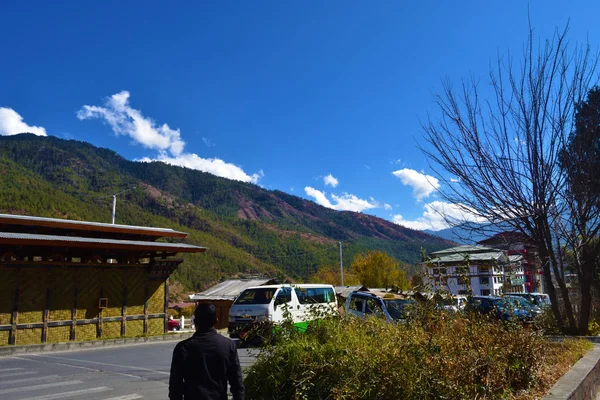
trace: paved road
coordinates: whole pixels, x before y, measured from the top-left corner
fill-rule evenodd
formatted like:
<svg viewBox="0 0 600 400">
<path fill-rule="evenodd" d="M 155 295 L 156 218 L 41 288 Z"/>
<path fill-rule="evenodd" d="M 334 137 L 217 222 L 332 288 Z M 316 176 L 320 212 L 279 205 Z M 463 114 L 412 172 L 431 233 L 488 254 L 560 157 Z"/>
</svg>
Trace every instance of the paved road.
<svg viewBox="0 0 600 400">
<path fill-rule="evenodd" d="M 134 400 L 138 399 L 161 400 L 167 399 L 167 389 L 172 351 L 177 342 L 173 341 L 77 351 L 73 352 L 32 354 L 0 358 L 0 400 L 51 400 L 66 399 L 107 400 Z M 257 352 L 255 349 L 239 349 L 238 353 L 243 367 L 251 365 Z"/>
</svg>

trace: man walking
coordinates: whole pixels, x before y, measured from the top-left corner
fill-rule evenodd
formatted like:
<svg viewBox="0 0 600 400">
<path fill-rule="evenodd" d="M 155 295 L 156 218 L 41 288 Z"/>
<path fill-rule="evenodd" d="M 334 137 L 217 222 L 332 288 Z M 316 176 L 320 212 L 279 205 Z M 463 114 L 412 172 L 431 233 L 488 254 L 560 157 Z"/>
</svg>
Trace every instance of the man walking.
<svg viewBox="0 0 600 400">
<path fill-rule="evenodd" d="M 169 382 L 169 400 L 227 400 L 227 383 L 229 383 L 234 400 L 244 400 L 244 394 L 243 377 L 237 353 L 237 347 L 233 341 L 220 335 L 214 328 L 216 321 L 216 307 L 211 304 L 199 304 L 196 309 L 194 315 L 196 331 L 192 337 L 181 342 L 174 349 Z"/>
</svg>

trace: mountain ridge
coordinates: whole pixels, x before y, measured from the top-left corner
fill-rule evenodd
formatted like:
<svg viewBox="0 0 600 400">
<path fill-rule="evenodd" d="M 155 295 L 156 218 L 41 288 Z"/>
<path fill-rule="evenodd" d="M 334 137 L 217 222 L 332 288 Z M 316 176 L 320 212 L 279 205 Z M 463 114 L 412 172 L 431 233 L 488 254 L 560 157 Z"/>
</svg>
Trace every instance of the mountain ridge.
<svg viewBox="0 0 600 400">
<path fill-rule="evenodd" d="M 255 273 L 305 280 L 322 265 L 339 265 L 338 241 L 344 243 L 344 265 L 348 265 L 355 254 L 370 250 L 383 250 L 405 264 L 406 268 L 414 272 L 414 266 L 419 260 L 421 246 L 429 252 L 451 246 L 452 242 L 395 224 L 382 218 L 360 213 L 328 209 L 313 202 L 278 190 L 267 190 L 257 185 L 218 177 L 204 172 L 157 162 L 139 162 L 127 160 L 113 150 L 96 147 L 86 142 L 25 134 L 0 137 L 0 171 L 4 177 L 0 197 L 0 212 L 19 213 L 42 216 L 110 222 L 112 194 L 131 188 L 118 197 L 117 222 L 134 225 L 165 226 L 189 232 L 188 242 L 212 248 L 204 255 L 185 255 L 183 263 L 174 275 L 174 279 L 182 282 L 188 289 L 198 290 L 221 279 Z"/>
</svg>

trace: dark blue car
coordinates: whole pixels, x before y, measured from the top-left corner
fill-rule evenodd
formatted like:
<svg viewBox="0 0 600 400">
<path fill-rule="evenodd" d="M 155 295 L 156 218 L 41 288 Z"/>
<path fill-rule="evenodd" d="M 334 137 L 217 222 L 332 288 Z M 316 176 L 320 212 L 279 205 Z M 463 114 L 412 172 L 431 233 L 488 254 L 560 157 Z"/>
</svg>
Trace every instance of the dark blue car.
<svg viewBox="0 0 600 400">
<path fill-rule="evenodd" d="M 483 314 L 491 315 L 500 320 L 507 321 L 520 321 L 524 323 L 528 323 L 532 322 L 535 316 L 531 309 L 524 306 L 517 301 L 512 301 L 509 299 L 492 296 L 471 296 L 468 303 L 470 308 Z"/>
</svg>

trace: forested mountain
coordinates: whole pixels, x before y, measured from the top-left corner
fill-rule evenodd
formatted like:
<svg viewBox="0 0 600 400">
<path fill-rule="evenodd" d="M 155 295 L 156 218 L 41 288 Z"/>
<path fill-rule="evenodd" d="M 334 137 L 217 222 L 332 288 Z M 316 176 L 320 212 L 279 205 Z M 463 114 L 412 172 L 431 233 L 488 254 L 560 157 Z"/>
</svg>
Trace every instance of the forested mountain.
<svg viewBox="0 0 600 400">
<path fill-rule="evenodd" d="M 117 223 L 171 228 L 190 233 L 185 242 L 210 247 L 205 254 L 185 255 L 185 261 L 173 276 L 191 290 L 199 290 L 221 279 L 258 273 L 303 280 L 324 264 L 339 265 L 338 241 L 342 241 L 344 248 L 344 265 L 348 266 L 354 255 L 369 250 L 382 250 L 410 266 L 419 261 L 421 247 L 430 252 L 449 246 L 449 242 L 422 232 L 409 229 L 379 218 L 359 213 L 334 211 L 307 200 L 278 191 L 269 191 L 255 185 L 222 178 L 202 172 L 157 162 L 145 163 L 126 160 L 113 151 L 96 147 L 85 142 L 23 134 L 12 136 L 0 136 L 0 212 L 101 222 L 111 222 L 112 194 L 132 189 L 118 196 Z"/>
</svg>

